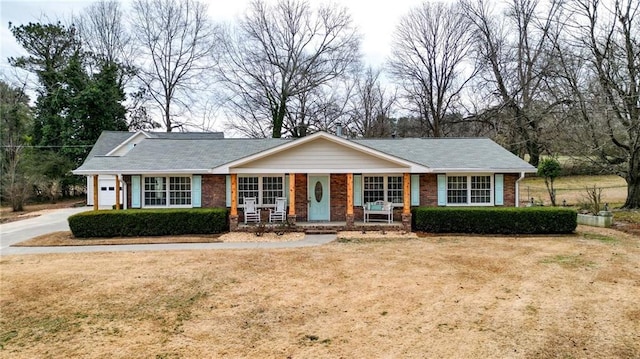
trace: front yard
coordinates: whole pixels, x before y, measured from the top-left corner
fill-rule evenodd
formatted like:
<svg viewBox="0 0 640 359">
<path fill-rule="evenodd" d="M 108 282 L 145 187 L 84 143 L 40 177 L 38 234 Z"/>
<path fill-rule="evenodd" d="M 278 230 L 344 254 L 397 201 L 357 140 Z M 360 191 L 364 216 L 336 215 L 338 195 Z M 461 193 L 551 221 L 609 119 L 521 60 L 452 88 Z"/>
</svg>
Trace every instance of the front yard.
<svg viewBox="0 0 640 359">
<path fill-rule="evenodd" d="M 9 256 L 0 258 L 1 287 L 0 294 L 0 358 L 66 357 L 125 358 L 257 357 L 261 358 L 356 357 L 469 357 L 533 358 L 640 357 L 640 239 L 616 231 L 581 229 L 578 235 L 551 237 L 475 237 L 441 236 L 386 241 L 350 239 L 320 247 L 285 250 L 245 250 Z"/>
</svg>

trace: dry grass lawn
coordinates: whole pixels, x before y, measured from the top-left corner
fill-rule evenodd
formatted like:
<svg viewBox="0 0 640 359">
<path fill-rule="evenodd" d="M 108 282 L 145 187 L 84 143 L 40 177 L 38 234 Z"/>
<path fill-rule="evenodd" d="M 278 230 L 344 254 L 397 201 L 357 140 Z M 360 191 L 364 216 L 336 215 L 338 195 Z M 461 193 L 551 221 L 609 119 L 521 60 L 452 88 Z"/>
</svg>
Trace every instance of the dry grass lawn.
<svg viewBox="0 0 640 359">
<path fill-rule="evenodd" d="M 232 242 L 277 242 L 296 241 L 304 238 L 304 233 L 300 232 L 294 232 L 278 235 L 272 232 L 263 234 L 259 237 L 252 233 L 228 232 L 223 234 L 197 235 L 163 236 L 132 237 L 112 238 L 85 238 L 79 239 L 74 237 L 70 231 L 60 231 L 38 236 L 34 238 L 12 245 L 18 247 L 60 246 L 81 246 L 104 245 L 143 244 L 187 243 L 209 243 Z"/>
<path fill-rule="evenodd" d="M 30 255 L 1 257 L 0 326 L 0 358 L 199 358 L 203 357 L 300 358 L 422 358 L 426 357 L 485 358 L 640 358 L 640 239 L 620 232 L 580 228 L 579 235 L 554 237 L 465 237 L 443 236 L 382 241 L 371 239 L 332 243 L 321 247 L 296 249 Z"/>
</svg>

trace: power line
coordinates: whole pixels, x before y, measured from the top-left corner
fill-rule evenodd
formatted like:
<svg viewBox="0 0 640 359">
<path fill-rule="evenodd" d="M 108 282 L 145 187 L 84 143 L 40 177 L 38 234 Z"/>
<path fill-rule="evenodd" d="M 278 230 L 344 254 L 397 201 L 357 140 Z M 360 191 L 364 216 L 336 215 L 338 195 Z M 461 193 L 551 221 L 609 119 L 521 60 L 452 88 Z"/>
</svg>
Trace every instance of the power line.
<svg viewBox="0 0 640 359">
<path fill-rule="evenodd" d="M 7 148 L 21 147 L 36 148 L 82 148 L 93 147 L 93 145 L 63 145 L 59 146 L 47 145 L 20 145 L 16 146 L 6 145 L 2 145 L 4 146 L 0 146 L 0 147 Z"/>
</svg>

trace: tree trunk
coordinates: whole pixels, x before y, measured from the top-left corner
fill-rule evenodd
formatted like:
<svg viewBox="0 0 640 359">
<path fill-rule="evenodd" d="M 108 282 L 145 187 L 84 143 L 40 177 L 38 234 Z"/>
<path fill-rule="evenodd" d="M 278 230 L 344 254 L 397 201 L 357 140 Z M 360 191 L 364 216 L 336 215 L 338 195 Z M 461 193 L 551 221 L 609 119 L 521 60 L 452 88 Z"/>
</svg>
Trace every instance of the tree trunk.
<svg viewBox="0 0 640 359">
<path fill-rule="evenodd" d="M 551 180 L 545 177 L 545 179 L 544 179 L 547 190 L 548 191 L 552 206 L 555 207 L 556 205 L 556 195 L 555 190 L 553 184 L 553 180 Z"/>
<path fill-rule="evenodd" d="M 165 118 L 166 132 L 172 132 L 172 126 L 173 128 L 172 122 L 170 116 L 170 104 L 169 97 L 167 97 L 167 101 L 165 103 L 164 114 Z"/>
<path fill-rule="evenodd" d="M 540 159 L 540 150 L 537 142 L 532 139 L 528 139 L 526 144 L 527 150 L 530 156 L 529 161 L 530 164 L 535 167 L 538 167 Z"/>
<path fill-rule="evenodd" d="M 286 104 L 283 100 L 278 107 L 277 111 L 276 112 L 274 120 L 273 118 L 273 123 L 272 138 L 281 138 L 282 134 L 282 128 L 284 120 L 286 113 Z"/>
<path fill-rule="evenodd" d="M 640 208 L 640 153 L 639 155 L 633 156 L 630 159 L 628 172 L 625 178 L 628 187 L 627 198 L 623 207 L 627 209 L 636 209 Z"/>
</svg>

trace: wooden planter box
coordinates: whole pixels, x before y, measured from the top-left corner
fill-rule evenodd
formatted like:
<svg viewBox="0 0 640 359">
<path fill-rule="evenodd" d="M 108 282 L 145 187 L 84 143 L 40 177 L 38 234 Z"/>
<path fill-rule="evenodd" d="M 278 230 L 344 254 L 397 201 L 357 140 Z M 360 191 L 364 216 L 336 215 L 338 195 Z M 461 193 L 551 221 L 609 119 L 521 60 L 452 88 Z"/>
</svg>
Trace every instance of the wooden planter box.
<svg viewBox="0 0 640 359">
<path fill-rule="evenodd" d="M 612 212 L 608 211 L 601 211 L 597 214 L 599 215 L 579 214 L 577 216 L 577 223 L 579 224 L 591 226 L 602 227 L 608 228 L 612 226 L 613 222 L 613 216 Z"/>
</svg>

